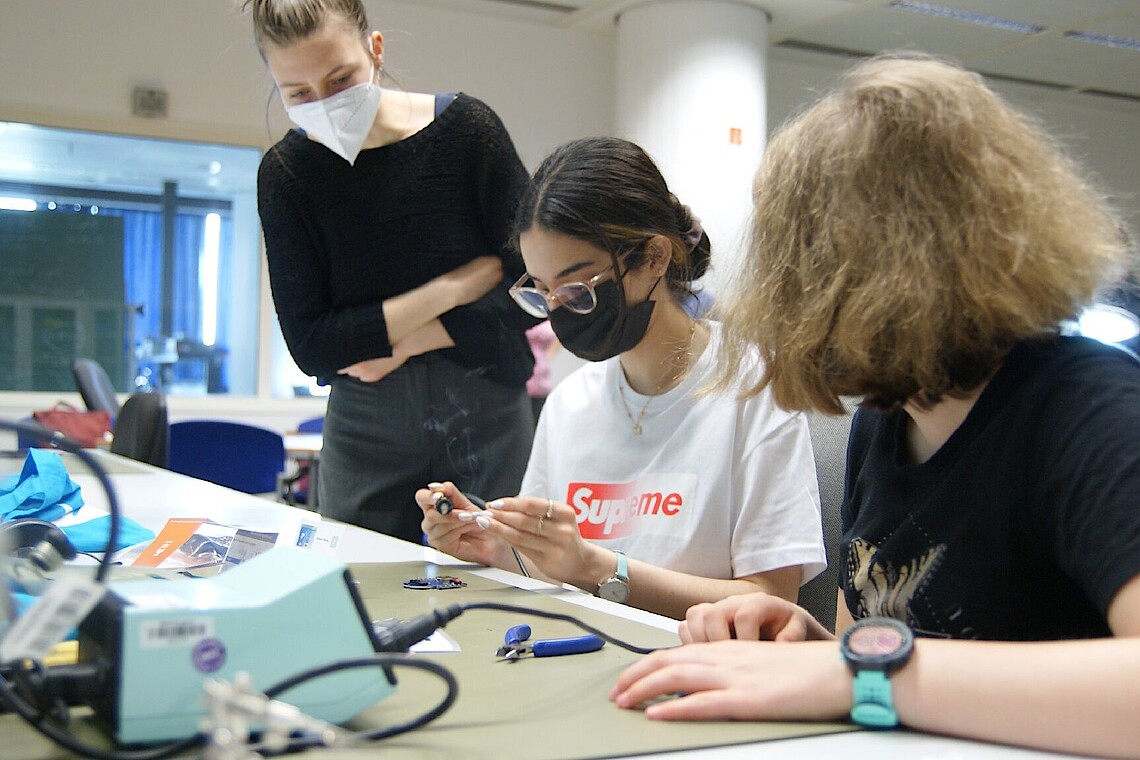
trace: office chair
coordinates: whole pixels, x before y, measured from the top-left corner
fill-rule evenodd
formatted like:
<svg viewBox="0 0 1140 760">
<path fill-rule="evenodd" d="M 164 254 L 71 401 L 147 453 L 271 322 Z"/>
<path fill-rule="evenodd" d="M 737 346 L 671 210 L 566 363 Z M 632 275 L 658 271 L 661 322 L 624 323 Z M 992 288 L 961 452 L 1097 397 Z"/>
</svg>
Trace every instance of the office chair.
<svg viewBox="0 0 1140 760">
<path fill-rule="evenodd" d="M 809 428 L 815 460 L 820 494 L 824 544 L 828 568 L 799 589 L 799 603 L 830 631 L 834 631 L 838 588 L 838 571 L 842 558 L 838 555 L 841 536 L 841 507 L 843 499 L 848 435 L 850 431 L 852 405 L 846 414 L 837 416 L 813 412 L 807 414 Z"/>
<path fill-rule="evenodd" d="M 46 447 L 51 445 L 47 437 L 39 438 L 28 433 L 21 429 L 17 432 L 17 450 L 24 450 L 36 447 Z M 15 420 L 20 426 L 39 426 L 33 417 L 29 416 Z M 46 432 L 48 436 L 51 434 Z"/>
<path fill-rule="evenodd" d="M 159 391 L 152 391 L 133 394 L 127 397 L 114 421 L 113 431 L 114 435 L 110 449 L 114 453 L 159 467 L 166 468 L 168 463 L 169 426 L 165 394 Z"/>
<path fill-rule="evenodd" d="M 298 424 L 297 432 L 306 433 L 319 433 L 323 432 L 324 416 L 307 419 Z"/>
<path fill-rule="evenodd" d="M 212 420 L 192 420 L 172 423 L 169 427 L 169 466 L 170 470 L 251 494 L 277 494 L 278 475 L 284 470 L 285 460 L 284 440 L 280 434 L 264 428 L 236 422 Z"/>
<path fill-rule="evenodd" d="M 71 364 L 71 370 L 78 390 L 88 410 L 107 411 L 113 419 L 119 413 L 120 407 L 113 384 L 103 367 L 97 361 L 87 358 L 74 358 Z"/>
</svg>

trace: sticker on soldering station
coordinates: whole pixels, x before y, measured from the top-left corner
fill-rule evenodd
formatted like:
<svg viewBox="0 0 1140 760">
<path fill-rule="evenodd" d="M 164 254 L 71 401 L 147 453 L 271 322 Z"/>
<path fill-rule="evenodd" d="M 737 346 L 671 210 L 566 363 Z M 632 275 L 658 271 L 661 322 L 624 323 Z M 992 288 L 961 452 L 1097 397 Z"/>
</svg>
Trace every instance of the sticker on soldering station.
<svg viewBox="0 0 1140 760">
<path fill-rule="evenodd" d="M 224 643 L 214 638 L 207 638 L 197 643 L 192 651 L 192 661 L 195 668 L 199 671 L 205 673 L 211 673 L 217 671 L 225 664 L 227 653 Z"/>
<path fill-rule="evenodd" d="M 106 588 L 92 578 L 78 574 L 62 574 L 52 582 L 47 591 L 18 619 L 0 644 L 0 661 L 6 662 L 23 659 L 41 660 L 79 624 L 102 597 Z"/>
<path fill-rule="evenodd" d="M 139 646 L 143 649 L 167 648 L 192 645 L 214 635 L 214 619 L 207 617 L 195 617 L 191 618 L 175 618 L 145 621 L 139 627 Z"/>
</svg>

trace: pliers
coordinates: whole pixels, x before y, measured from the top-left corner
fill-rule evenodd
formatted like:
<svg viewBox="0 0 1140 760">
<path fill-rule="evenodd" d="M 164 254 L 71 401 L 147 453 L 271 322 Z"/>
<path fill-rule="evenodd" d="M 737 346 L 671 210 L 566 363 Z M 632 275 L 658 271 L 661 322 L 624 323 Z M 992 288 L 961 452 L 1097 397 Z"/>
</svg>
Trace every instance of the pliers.
<svg viewBox="0 0 1140 760">
<path fill-rule="evenodd" d="M 516 625 L 508 629 L 504 638 L 504 644 L 496 652 L 496 656 L 506 660 L 516 660 L 524 654 L 531 654 L 535 657 L 547 657 L 583 653 L 595 651 L 604 646 L 604 640 L 595 635 L 588 635 L 556 639 L 538 640 L 530 644 L 523 643 L 531 638 L 531 627 L 527 625 Z"/>
</svg>

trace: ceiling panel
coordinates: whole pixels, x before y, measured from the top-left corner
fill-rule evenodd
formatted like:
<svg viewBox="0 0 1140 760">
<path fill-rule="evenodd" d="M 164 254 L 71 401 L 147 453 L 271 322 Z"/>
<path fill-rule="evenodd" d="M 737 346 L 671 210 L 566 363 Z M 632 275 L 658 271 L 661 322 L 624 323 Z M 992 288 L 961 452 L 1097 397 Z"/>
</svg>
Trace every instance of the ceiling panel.
<svg viewBox="0 0 1140 760">
<path fill-rule="evenodd" d="M 1085 31 L 1110 35 L 1121 36 L 1140 41 L 1140 10 L 1125 14 L 1119 14 L 1095 20 L 1089 20 L 1076 27 L 1079 31 Z"/>
<path fill-rule="evenodd" d="M 1108 15 L 1116 15 L 1136 7 L 1137 3 L 1133 0 L 923 0 L 931 4 L 977 14 L 1052 27 L 1065 27 L 1081 19 L 1093 19 Z M 930 18 L 930 22 L 937 22 L 936 18 Z"/>
<path fill-rule="evenodd" d="M 805 49 L 823 49 L 845 54 L 868 55 L 891 49 L 915 49 L 956 58 L 985 74 L 1041 84 L 1056 89 L 1110 93 L 1140 100 L 1140 52 L 1064 39 L 1064 31 L 1079 30 L 1140 40 L 1140 0 L 923 0 L 926 4 L 1047 27 L 1041 34 L 1027 35 L 951 19 L 890 8 L 891 0 L 743 0 L 766 10 L 771 18 L 770 43 Z M 644 0 L 413 0 L 418 4 L 491 13 L 560 26 L 612 30 L 619 12 Z"/>
<path fill-rule="evenodd" d="M 1060 38 L 1045 42 L 1028 44 L 1022 47 L 980 56 L 967 60 L 969 67 L 989 74 L 1016 78 L 1034 82 L 1051 82 L 1060 86 L 1140 97 L 1140 53 L 1088 43 Z"/>
<path fill-rule="evenodd" d="M 959 21 L 932 19 L 923 15 L 890 8 L 875 8 L 850 15 L 835 21 L 792 31 L 792 38 L 798 41 L 832 48 L 870 52 L 903 48 L 922 50 L 929 53 L 963 58 L 978 52 L 1002 47 L 1021 41 L 1026 35 L 1004 30 L 984 27 Z"/>
</svg>

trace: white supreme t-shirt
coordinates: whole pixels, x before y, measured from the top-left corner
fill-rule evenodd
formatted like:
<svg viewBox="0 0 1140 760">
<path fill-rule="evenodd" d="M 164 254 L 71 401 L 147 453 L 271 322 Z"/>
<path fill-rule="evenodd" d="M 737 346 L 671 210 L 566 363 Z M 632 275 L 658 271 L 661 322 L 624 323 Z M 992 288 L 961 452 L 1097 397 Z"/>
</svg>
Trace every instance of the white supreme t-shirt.
<svg viewBox="0 0 1140 760">
<path fill-rule="evenodd" d="M 712 338 L 691 372 L 678 387 L 653 398 L 630 391 L 617 358 L 585 365 L 557 385 L 544 405 L 520 494 L 552 498 L 576 508 L 581 536 L 656 566 L 711 578 L 730 579 L 793 565 L 804 565 L 802 582 L 809 580 L 825 567 L 818 489 L 806 417 L 777 408 L 767 390 L 743 402 L 730 395 L 695 394 L 713 372 L 720 327 L 711 321 Z M 641 415 L 639 436 L 622 400 L 622 391 L 634 421 Z"/>
</svg>

